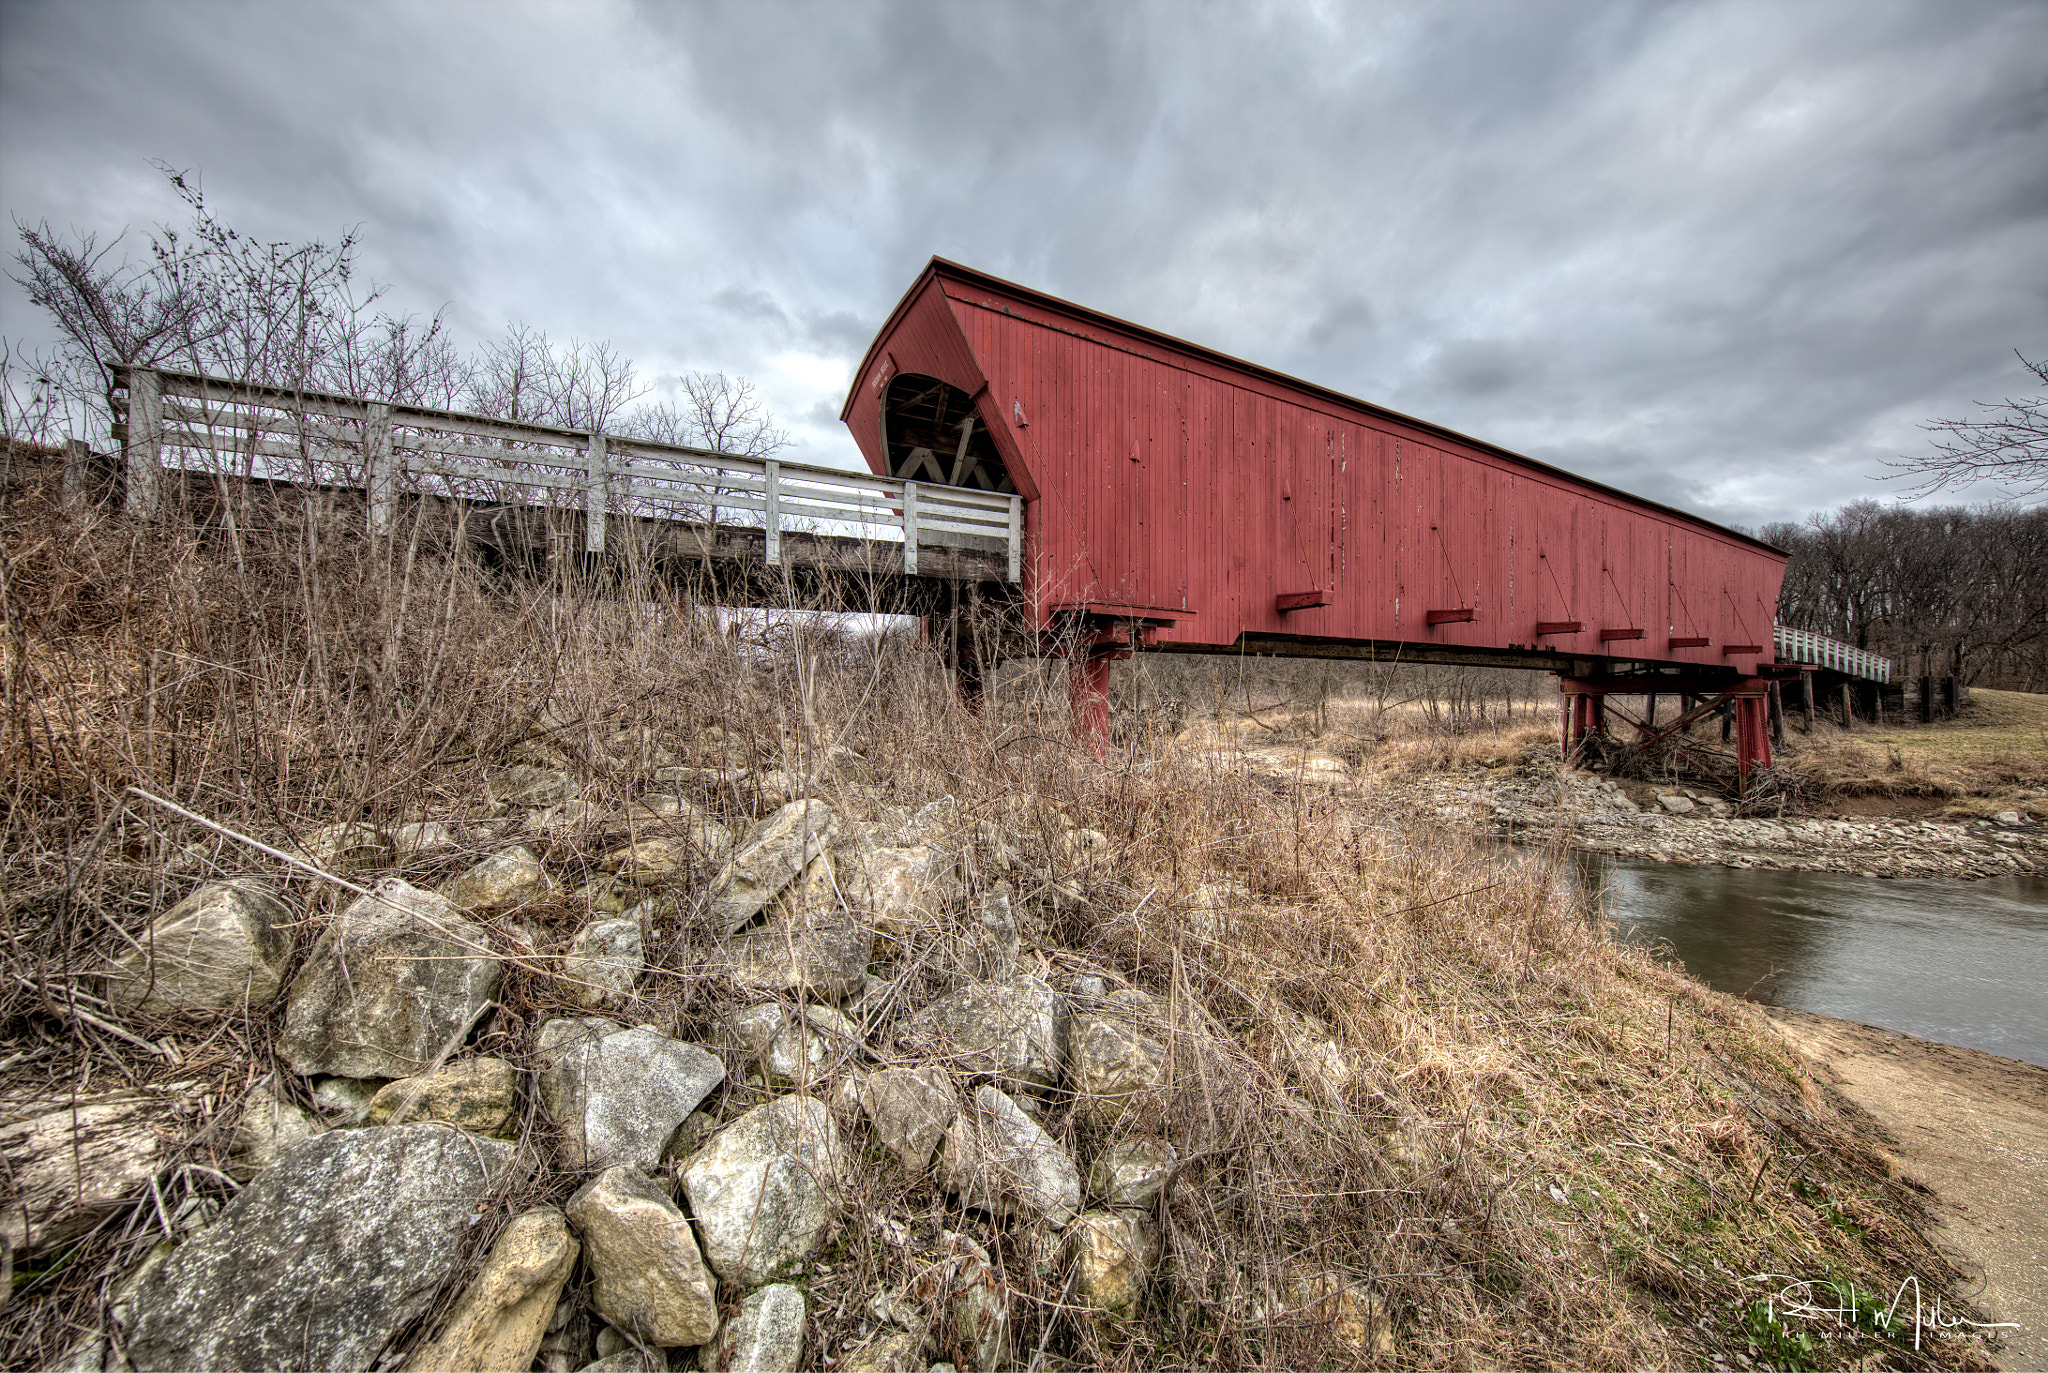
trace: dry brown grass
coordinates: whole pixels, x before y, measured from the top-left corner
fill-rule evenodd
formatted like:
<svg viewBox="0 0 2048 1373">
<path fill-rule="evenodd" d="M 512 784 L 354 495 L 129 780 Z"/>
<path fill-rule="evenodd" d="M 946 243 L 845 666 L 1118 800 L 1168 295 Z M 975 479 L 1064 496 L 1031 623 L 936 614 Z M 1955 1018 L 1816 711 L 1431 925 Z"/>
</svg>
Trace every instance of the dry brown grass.
<svg viewBox="0 0 2048 1373">
<path fill-rule="evenodd" d="M 1816 789 L 1840 796 L 1937 798 L 1947 802 L 1943 812 L 1958 817 L 1981 816 L 2014 809 L 2048 815 L 2048 803 L 2025 794 L 2048 788 L 2048 695 L 1975 688 L 1971 700 L 1953 720 L 1844 730 L 1823 721 L 1811 736 L 1791 732 L 1785 752 L 1791 766 L 1805 775 Z"/>
<path fill-rule="evenodd" d="M 797 620 L 733 635 L 653 581 L 494 582 L 455 544 L 365 545 L 325 518 L 256 510 L 234 534 L 146 530 L 24 505 L 6 516 L 7 671 L 0 1016 L 10 1048 L 0 1096 L 11 1108 L 127 1083 L 197 1081 L 206 1091 L 202 1124 L 162 1179 L 169 1206 L 217 1207 L 224 1185 L 184 1164 L 218 1167 L 246 1085 L 265 1074 L 302 1093 L 271 1059 L 276 1007 L 211 1022 L 142 1025 L 147 1052 L 67 1013 L 121 943 L 208 872 L 260 871 L 283 882 L 319 926 L 333 896 L 124 795 L 135 782 L 273 843 L 334 819 L 487 821 L 482 779 L 522 756 L 568 765 L 590 799 L 622 804 L 645 771 L 631 738 L 703 761 L 711 725 L 751 761 L 813 775 L 814 791 L 851 815 L 957 797 L 966 821 L 961 873 L 971 899 L 1006 870 L 1036 935 L 1025 962 L 1055 977 L 1087 970 L 1150 992 L 1174 1071 L 1160 1109 L 1102 1131 L 1055 1094 L 1043 1120 L 1083 1160 L 1121 1129 L 1165 1132 L 1189 1160 L 1158 1209 L 1167 1254 L 1145 1310 L 1106 1325 L 1069 1310 L 1044 1231 L 963 1213 L 931 1184 L 864 1166 L 826 1264 L 808 1276 L 813 1361 L 862 1336 L 868 1297 L 916 1277 L 919 1243 L 944 1225 L 988 1244 L 1007 1282 L 1018 1349 L 1098 1368 L 1701 1365 L 1742 1343 L 1754 1272 L 1846 1277 L 1886 1297 L 1908 1273 L 1944 1290 L 1956 1275 L 1927 1241 L 1924 1197 L 1897 1179 L 1841 1105 L 1823 1098 L 1761 1016 L 1612 941 L 1559 850 L 1497 852 L 1466 831 L 1354 792 L 1289 788 L 1208 749 L 1094 758 L 1066 743 L 1060 693 L 1023 673 L 978 718 L 959 709 L 929 658 L 906 640 L 844 641 Z M 10 1367 L 50 1362 L 103 1317 L 119 1278 L 159 1236 L 153 1199 L 141 1198 L 82 1242 L 23 1265 L 0 1331 Z M 656 970 L 628 1015 L 701 1040 L 737 997 L 705 964 L 694 873 L 670 891 Z M 528 912 L 538 953 L 498 930 L 513 965 L 476 1050 L 528 1063 L 539 1023 L 569 1008 L 550 960 L 589 912 L 570 894 Z M 913 937 L 877 948 L 903 1011 L 980 969 L 975 926 L 964 904 Z M 523 1128 L 540 1170 L 495 1212 L 566 1197 L 581 1177 L 556 1165 L 529 1090 Z M 569 892 L 622 830 L 613 820 L 552 840 L 544 855 Z M 1386 1316 L 1390 1350 L 1346 1344 L 1334 1295 L 1351 1282 Z M 423 886 L 450 876 L 493 842 L 478 827 L 466 847 L 413 860 L 406 875 Z M 1890 1351 L 1900 1366 L 1977 1366 L 1971 1345 Z M 1077 868 L 1061 838 L 1075 824 L 1109 835 L 1110 852 Z M 1551 736 L 1529 727 L 1455 748 L 1498 757 Z M 759 1098 L 735 1073 L 704 1108 L 724 1117 Z M 771 799 L 731 792 L 704 797 L 742 825 Z"/>
</svg>

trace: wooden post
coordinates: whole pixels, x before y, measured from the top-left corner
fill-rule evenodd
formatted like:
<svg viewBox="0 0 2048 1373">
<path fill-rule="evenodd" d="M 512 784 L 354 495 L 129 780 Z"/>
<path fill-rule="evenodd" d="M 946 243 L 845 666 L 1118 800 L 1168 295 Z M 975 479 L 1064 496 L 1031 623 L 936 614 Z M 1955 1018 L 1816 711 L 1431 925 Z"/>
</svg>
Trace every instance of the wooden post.
<svg viewBox="0 0 2048 1373">
<path fill-rule="evenodd" d="M 84 506 L 86 500 L 91 454 L 84 440 L 72 439 L 66 441 L 65 457 L 60 480 L 60 500 L 65 507 L 76 509 Z"/>
<path fill-rule="evenodd" d="M 1774 744 L 1782 745 L 1784 737 L 1784 729 L 1781 687 L 1779 683 L 1773 682 L 1768 686 L 1768 705 L 1769 735 Z"/>
<path fill-rule="evenodd" d="M 904 574 L 917 575 L 917 482 L 906 480 L 904 484 L 902 513 L 904 545 Z"/>
<path fill-rule="evenodd" d="M 364 480 L 368 495 L 368 517 L 370 533 L 377 535 L 388 532 L 395 513 L 396 473 L 393 466 L 393 428 L 388 405 L 373 402 L 367 405 L 363 436 Z"/>
<path fill-rule="evenodd" d="M 606 437 L 602 432 L 591 432 L 588 437 L 586 448 L 585 503 L 586 527 L 586 554 L 603 553 L 606 539 L 606 521 L 608 509 Z"/>
<path fill-rule="evenodd" d="M 1022 496 L 1012 493 L 1009 498 L 1009 522 L 1007 543 L 1008 569 L 1008 580 L 1013 583 L 1021 580 L 1022 524 Z"/>
<path fill-rule="evenodd" d="M 1811 673 L 1802 672 L 1800 676 L 1800 703 L 1802 709 L 1805 733 L 1811 734 L 1814 724 L 1814 691 Z"/>
<path fill-rule="evenodd" d="M 1645 724 L 1654 729 L 1657 722 L 1658 700 L 1658 694 L 1653 692 L 1647 695 L 1646 706 L 1646 715 Z"/>
<path fill-rule="evenodd" d="M 1734 713 L 1732 707 L 1725 702 L 1719 709 L 1721 725 L 1721 740 L 1725 743 L 1730 741 L 1734 728 Z"/>
<path fill-rule="evenodd" d="M 778 489 L 779 462 L 769 459 L 764 462 L 764 503 L 765 561 L 770 566 L 780 566 L 779 494 Z"/>
<path fill-rule="evenodd" d="M 128 372 L 128 408 L 124 448 L 125 468 L 124 509 L 129 515 L 152 519 L 158 514 L 160 502 L 162 426 L 160 380 L 156 372 L 136 369 Z"/>
<path fill-rule="evenodd" d="M 1933 678 L 1924 674 L 1919 680 L 1919 715 L 1923 723 L 1933 722 L 1934 717 L 1934 701 Z"/>
</svg>

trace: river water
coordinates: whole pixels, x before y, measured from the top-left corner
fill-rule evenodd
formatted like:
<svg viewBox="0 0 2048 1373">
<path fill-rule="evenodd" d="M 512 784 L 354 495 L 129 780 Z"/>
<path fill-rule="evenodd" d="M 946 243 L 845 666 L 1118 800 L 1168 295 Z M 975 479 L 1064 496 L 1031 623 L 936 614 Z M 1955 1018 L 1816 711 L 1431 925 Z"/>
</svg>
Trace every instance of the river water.
<svg viewBox="0 0 2048 1373">
<path fill-rule="evenodd" d="M 2010 877 L 1975 882 L 1873 879 L 1814 872 L 1671 865 L 1587 857 L 1586 879 L 1603 885 L 1608 916 L 1625 940 L 1662 946 L 1692 974 L 1719 990 L 1775 1005 L 1871 1024 L 2048 1067 L 2048 878 Z"/>
</svg>

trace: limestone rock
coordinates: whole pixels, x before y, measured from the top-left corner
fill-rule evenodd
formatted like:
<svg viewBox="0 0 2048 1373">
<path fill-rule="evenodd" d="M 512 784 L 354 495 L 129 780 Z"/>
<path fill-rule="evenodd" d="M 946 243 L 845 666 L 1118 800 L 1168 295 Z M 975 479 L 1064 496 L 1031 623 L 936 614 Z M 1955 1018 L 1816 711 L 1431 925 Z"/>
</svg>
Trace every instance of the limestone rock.
<svg viewBox="0 0 2048 1373">
<path fill-rule="evenodd" d="M 1658 795 L 1657 801 L 1664 811 L 1676 815 L 1691 815 L 1697 808 L 1696 803 L 1687 797 L 1674 793 Z"/>
<path fill-rule="evenodd" d="M 1142 1009 L 1149 1009 L 1149 1000 L 1140 993 L 1114 993 L 1101 1011 L 1072 1017 L 1068 1035 L 1068 1084 L 1074 1094 L 1077 1113 L 1101 1125 L 1112 1124 L 1130 1107 L 1155 1104 L 1154 1094 L 1165 1080 L 1166 1056 L 1164 1047 L 1136 1026 Z"/>
<path fill-rule="evenodd" d="M 298 1073 L 391 1078 L 417 1073 L 495 995 L 502 970 L 482 927 L 462 916 L 447 900 L 391 878 L 343 910 L 320 939 L 291 987 L 279 1056 Z"/>
<path fill-rule="evenodd" d="M 524 846 L 515 846 L 494 854 L 445 884 L 440 893 L 457 907 L 478 913 L 510 909 L 547 900 L 556 892 L 556 885 L 537 856 Z"/>
<path fill-rule="evenodd" d="M 973 983 L 937 1000 L 907 1023 L 898 1041 L 906 1047 L 946 1059 L 956 1071 L 993 1076 L 1006 1086 L 1019 1084 L 1042 1091 L 1054 1087 L 1060 1078 L 1059 998 L 1045 982 L 1028 974 L 1002 983 Z"/>
<path fill-rule="evenodd" d="M 670 1135 L 723 1078 L 724 1068 L 713 1054 L 642 1027 L 628 1030 L 605 1021 L 552 1021 L 542 1028 L 539 1094 L 543 1107 L 560 1130 L 565 1164 L 573 1168 L 624 1162 L 655 1169 Z"/>
<path fill-rule="evenodd" d="M 710 1340 L 719 1329 L 715 1283 L 706 1271 L 689 1222 L 659 1186 L 631 1164 L 610 1167 L 574 1194 L 568 1205 L 568 1216 L 584 1237 L 588 1262 L 594 1277 L 593 1301 L 600 1315 L 652 1345 L 695 1346 Z"/>
<path fill-rule="evenodd" d="M 839 1373 L 922 1373 L 926 1366 L 923 1356 L 924 1335 L 920 1332 L 885 1329 L 863 1346 L 846 1354 Z"/>
<path fill-rule="evenodd" d="M 708 1373 L 795 1373 L 802 1363 L 806 1303 L 800 1288 L 778 1282 L 760 1288 L 742 1300 L 740 1311 L 715 1342 L 704 1345 L 700 1355 L 700 1367 Z"/>
<path fill-rule="evenodd" d="M 391 835 L 395 855 L 401 859 L 452 846 L 458 841 L 454 828 L 443 822 L 433 821 L 403 823 Z"/>
<path fill-rule="evenodd" d="M 4 1158 L 9 1198 L 0 1212 L 0 1233 L 16 1255 L 34 1254 L 87 1230 L 147 1187 L 150 1177 L 167 1162 L 191 1126 L 197 1105 L 188 1082 L 168 1088 L 134 1090 L 63 1103 L 48 1103 L 0 1129 L 0 1158 Z"/>
<path fill-rule="evenodd" d="M 1045 1218 L 1061 1226 L 1074 1216 L 1080 1206 L 1080 1182 L 1075 1163 L 1059 1145 L 1010 1098 L 993 1087 L 983 1086 L 975 1093 L 976 1110 L 961 1113 L 948 1131 L 940 1159 L 940 1177 L 947 1189 L 959 1195 L 963 1205 L 1001 1216 Z"/>
<path fill-rule="evenodd" d="M 408 1366 L 415 1373 L 467 1373 L 471 1370 L 530 1368 L 580 1250 L 561 1212 L 549 1206 L 513 1217 L 499 1237 L 480 1270 L 446 1322 L 440 1335 L 415 1356 Z"/>
<path fill-rule="evenodd" d="M 645 963 L 641 922 L 631 916 L 593 922 L 578 933 L 563 961 L 563 976 L 570 981 L 570 999 L 577 1005 L 594 1008 L 619 1005 L 630 999 Z"/>
<path fill-rule="evenodd" d="M 573 781 L 568 772 L 529 764 L 515 764 L 494 775 L 487 784 L 491 798 L 510 805 L 533 809 L 556 806 L 569 799 L 574 789 Z"/>
<path fill-rule="evenodd" d="M 971 1238 L 951 1232 L 942 1232 L 941 1242 L 947 1254 L 941 1265 L 949 1292 L 948 1303 L 953 1338 L 949 1343 L 963 1354 L 969 1368 L 985 1373 L 1003 1367 L 1009 1360 L 1009 1318 L 1006 1288 L 997 1274 L 987 1250 Z"/>
<path fill-rule="evenodd" d="M 224 1011 L 242 1006 L 263 1007 L 277 995 L 292 948 L 291 936 L 281 927 L 294 917 L 271 888 L 252 881 L 206 883 L 153 921 L 137 947 L 118 960 L 107 980 L 107 998 L 123 1014 L 158 1014 L 181 1011 Z"/>
<path fill-rule="evenodd" d="M 1161 1140 L 1140 1138 L 1108 1145 L 1091 1161 L 1088 1171 L 1089 1192 L 1110 1208 L 1148 1207 L 1157 1196 L 1178 1160 L 1177 1152 L 1171 1144 Z"/>
<path fill-rule="evenodd" d="M 694 859 L 693 848 L 686 839 L 650 836 L 614 850 L 604 856 L 599 865 L 605 870 L 614 873 L 619 881 L 641 887 L 651 887 L 674 881 L 689 873 Z"/>
<path fill-rule="evenodd" d="M 789 991 L 835 1001 L 861 990 L 872 953 L 872 937 L 866 928 L 836 909 L 812 909 L 774 921 L 726 942 L 719 955 L 733 980 L 743 988 L 774 992 Z"/>
<path fill-rule="evenodd" d="M 239 1179 L 245 1180 L 275 1162 L 285 1150 L 319 1132 L 319 1124 L 314 1116 L 296 1105 L 277 1096 L 266 1087 L 260 1085 L 251 1089 L 245 1098 L 241 1117 L 231 1146 L 229 1171 Z"/>
<path fill-rule="evenodd" d="M 839 833 L 838 819 L 826 803 L 812 798 L 788 802 L 761 823 L 735 851 L 713 885 L 709 915 L 721 934 L 731 934 L 756 916 L 801 874 L 810 862 L 825 852 Z"/>
<path fill-rule="evenodd" d="M 367 1105 L 366 1124 L 378 1126 L 415 1121 L 437 1121 L 476 1134 L 493 1137 L 510 1137 L 516 1108 L 517 1073 L 511 1064 L 493 1057 L 478 1057 L 447 1063 L 433 1075 L 395 1080 L 381 1088 Z"/>
<path fill-rule="evenodd" d="M 1113 848 L 1111 840 L 1101 831 L 1089 828 L 1077 828 L 1064 832 L 1059 843 L 1060 856 L 1068 868 L 1088 868 L 1107 860 Z"/>
<path fill-rule="evenodd" d="M 706 1259 L 719 1275 L 747 1290 L 771 1281 L 800 1266 L 824 1239 L 835 1218 L 838 1191 L 849 1167 L 832 1114 L 823 1102 L 806 1096 L 785 1096 L 752 1109 L 717 1134 L 682 1167 L 681 1179 L 702 1235 Z"/>
<path fill-rule="evenodd" d="M 958 1101 L 946 1071 L 934 1065 L 916 1069 L 890 1068 L 863 1076 L 854 1088 L 855 1098 L 870 1121 L 880 1142 L 891 1151 L 907 1171 L 919 1175 L 928 1168 L 959 1111 Z"/>
<path fill-rule="evenodd" d="M 1156 1223 L 1142 1211 L 1090 1211 L 1078 1217 L 1068 1235 L 1076 1302 L 1125 1320 L 1138 1312 L 1147 1280 L 1160 1259 L 1161 1247 Z"/>
<path fill-rule="evenodd" d="M 300 844 L 285 847 L 316 867 L 331 873 L 345 873 L 385 866 L 393 856 L 392 844 L 373 826 L 352 822 L 346 822 L 319 827 L 307 833 Z"/>
<path fill-rule="evenodd" d="M 136 1285 L 126 1349 L 136 1369 L 368 1368 L 395 1332 L 420 1314 L 452 1271 L 480 1200 L 511 1173 L 516 1150 L 510 1144 L 476 1138 L 434 1123 L 330 1133 L 297 1144 L 235 1196 L 215 1223 L 188 1239 Z"/>
<path fill-rule="evenodd" d="M 856 911 L 864 911 L 873 929 L 886 935 L 900 936 L 935 922 L 949 903 L 959 895 L 960 886 L 952 859 L 931 845 L 914 845 L 865 849 L 848 855 L 839 870 L 840 890 Z"/>
<path fill-rule="evenodd" d="M 830 1008 L 814 1006 L 787 1007 L 777 1003 L 763 1003 L 740 1011 L 714 1027 L 714 1044 L 738 1061 L 752 1076 L 762 1076 L 769 1086 L 805 1086 L 821 1081 L 863 1045 L 859 1029 L 854 1023 Z"/>
<path fill-rule="evenodd" d="M 578 1373 L 667 1373 L 668 1363 L 658 1347 L 650 1353 L 628 1346 L 583 1366 Z"/>
<path fill-rule="evenodd" d="M 326 1118 L 330 1126 L 352 1127 L 363 1123 L 370 1104 L 379 1090 L 387 1084 L 387 1079 L 361 1079 L 333 1076 L 317 1079 L 313 1086 L 312 1094 L 316 1111 Z"/>
</svg>

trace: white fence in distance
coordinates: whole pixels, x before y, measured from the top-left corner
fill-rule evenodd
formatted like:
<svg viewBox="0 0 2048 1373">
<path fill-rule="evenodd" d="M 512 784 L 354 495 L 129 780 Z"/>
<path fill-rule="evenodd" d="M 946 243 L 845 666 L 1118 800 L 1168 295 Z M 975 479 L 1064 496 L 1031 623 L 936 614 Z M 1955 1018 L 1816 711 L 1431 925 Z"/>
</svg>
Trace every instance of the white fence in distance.
<svg viewBox="0 0 2048 1373">
<path fill-rule="evenodd" d="M 1777 662 L 1830 669 L 1847 675 L 1888 683 L 1891 677 L 1891 663 L 1889 659 L 1819 634 L 1778 625 L 1774 633 Z"/>
<path fill-rule="evenodd" d="M 905 574 L 917 574 L 919 546 L 976 548 L 1006 554 L 1008 581 L 1020 580 L 1023 530 L 1021 496 L 730 455 L 630 438 L 318 393 L 283 390 L 170 371 L 127 369 L 128 417 L 125 452 L 127 507 L 133 514 L 154 515 L 166 468 L 366 491 L 372 529 L 388 528 L 401 495 L 417 494 L 582 511 L 587 551 L 602 552 L 610 514 L 763 530 L 767 563 L 780 566 L 784 533 L 798 532 L 902 543 Z"/>
</svg>

